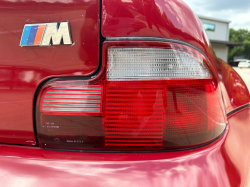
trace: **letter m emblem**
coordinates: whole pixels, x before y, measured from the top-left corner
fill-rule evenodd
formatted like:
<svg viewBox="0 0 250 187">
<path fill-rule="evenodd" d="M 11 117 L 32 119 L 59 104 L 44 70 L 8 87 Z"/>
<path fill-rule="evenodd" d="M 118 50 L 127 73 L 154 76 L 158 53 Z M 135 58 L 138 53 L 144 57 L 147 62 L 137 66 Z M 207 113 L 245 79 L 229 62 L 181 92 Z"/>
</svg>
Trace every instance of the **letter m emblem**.
<svg viewBox="0 0 250 187">
<path fill-rule="evenodd" d="M 53 45 L 68 44 L 72 44 L 72 42 L 70 34 L 69 23 L 67 22 L 61 22 L 58 28 L 58 23 L 47 23 L 46 26 L 43 36 L 43 37 L 42 41 L 41 46 L 48 46 L 52 44 Z"/>
</svg>

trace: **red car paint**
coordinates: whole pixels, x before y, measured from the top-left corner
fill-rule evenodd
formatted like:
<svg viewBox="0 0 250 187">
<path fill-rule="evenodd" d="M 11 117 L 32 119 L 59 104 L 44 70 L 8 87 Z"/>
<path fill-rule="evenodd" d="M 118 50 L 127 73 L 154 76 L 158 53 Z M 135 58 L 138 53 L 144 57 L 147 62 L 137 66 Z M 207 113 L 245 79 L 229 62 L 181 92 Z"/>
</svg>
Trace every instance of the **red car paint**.
<svg viewBox="0 0 250 187">
<path fill-rule="evenodd" d="M 249 138 L 250 128 L 250 109 L 246 108 L 228 117 L 228 127 L 223 136 L 213 143 L 200 148 L 183 151 L 155 153 L 87 153 L 67 152 L 44 150 L 36 147 L 0 145 L 0 177 L 1 186 L 46 186 L 118 186 L 237 186 L 244 186 L 249 184 L 250 148 Z M 0 0 L 0 127 L 0 142 L 17 144 L 36 145 L 33 124 L 33 104 L 36 90 L 43 81 L 53 77 L 84 76 L 93 74 L 98 67 L 98 10 L 99 4 L 96 0 L 84 1 L 76 0 L 72 1 L 64 0 L 52 1 L 48 0 L 34 1 L 36 0 L 12 1 Z M 225 111 L 228 113 L 250 102 L 250 96 L 245 84 L 236 72 L 229 66 L 217 59 L 198 19 L 186 4 L 178 0 L 170 0 L 166 1 L 160 0 L 102 0 L 102 36 L 107 37 L 154 37 L 177 40 L 191 44 L 203 52 L 209 59 L 220 81 L 221 92 L 225 105 Z M 67 20 L 71 23 L 72 38 L 76 45 L 70 46 L 52 46 L 47 48 L 31 47 L 20 48 L 19 44 L 23 27 L 27 23 L 61 22 Z"/>
<path fill-rule="evenodd" d="M 43 81 L 53 77 L 84 76 L 93 74 L 98 67 L 99 41 L 99 24 L 98 20 L 99 14 L 99 2 L 96 0 L 92 0 L 84 2 L 80 0 L 69 1 L 65 0 L 55 1 L 9 1 L 1 0 L 0 3 L 0 89 L 0 142 L 8 143 L 32 145 L 36 144 L 34 133 L 33 112 L 33 104 L 36 90 Z M 67 45 L 44 47 L 20 47 L 19 45 L 24 24 L 56 22 L 62 22 L 67 20 L 70 24 L 73 43 L 71 46 Z"/>
<path fill-rule="evenodd" d="M 249 98 L 250 98 L 249 92 L 247 87 L 243 80 L 233 68 L 225 62 L 219 59 L 218 59 L 215 64 L 216 64 L 216 68 L 218 72 L 218 76 L 220 81 L 220 86 L 221 88 L 226 110 L 226 113 L 228 113 L 234 110 L 234 109 L 250 102 Z"/>
<path fill-rule="evenodd" d="M 102 23 L 102 35 L 105 37 L 155 37 L 179 40 L 188 43 L 198 48 L 207 55 L 211 62 L 213 60 L 213 52 L 199 19 L 183 1 L 171 0 L 166 1 L 160 0 L 145 0 L 147 1 L 139 0 L 103 0 Z"/>
</svg>

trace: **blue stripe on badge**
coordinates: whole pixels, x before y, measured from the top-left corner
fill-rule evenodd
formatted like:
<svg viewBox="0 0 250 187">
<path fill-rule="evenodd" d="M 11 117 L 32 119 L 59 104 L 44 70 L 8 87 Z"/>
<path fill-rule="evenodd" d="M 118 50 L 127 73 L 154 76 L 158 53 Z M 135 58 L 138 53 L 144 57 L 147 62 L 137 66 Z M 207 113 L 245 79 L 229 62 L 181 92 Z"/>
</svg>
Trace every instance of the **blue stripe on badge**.
<svg viewBox="0 0 250 187">
<path fill-rule="evenodd" d="M 21 44 L 19 45 L 24 46 L 22 45 L 27 45 L 30 33 L 32 26 L 25 26 L 23 32 L 21 42 Z"/>
<path fill-rule="evenodd" d="M 30 32 L 27 45 L 33 45 L 34 43 L 34 42 L 36 35 L 38 27 L 38 25 L 34 26 L 32 26 Z"/>
</svg>

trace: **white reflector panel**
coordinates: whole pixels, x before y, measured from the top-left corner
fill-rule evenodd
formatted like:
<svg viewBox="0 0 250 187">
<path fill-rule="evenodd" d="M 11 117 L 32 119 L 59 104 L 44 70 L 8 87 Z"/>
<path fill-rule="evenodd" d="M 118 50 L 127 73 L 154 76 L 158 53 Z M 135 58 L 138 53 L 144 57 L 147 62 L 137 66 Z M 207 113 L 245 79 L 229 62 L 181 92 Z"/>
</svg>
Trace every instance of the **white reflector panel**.
<svg viewBox="0 0 250 187">
<path fill-rule="evenodd" d="M 42 100 L 41 105 L 41 110 L 51 112 L 55 111 L 70 112 L 101 112 L 101 108 L 102 104 L 101 102 L 102 94 L 102 86 L 97 86 L 83 85 L 85 86 L 80 86 L 76 87 L 72 86 L 57 87 L 53 87 L 47 90 L 46 91 Z"/>
<path fill-rule="evenodd" d="M 108 61 L 107 80 L 141 80 L 164 79 L 202 79 L 211 78 L 212 76 L 207 66 L 202 57 L 191 52 L 174 49 L 150 48 L 118 48 L 113 47 L 108 50 Z"/>
</svg>

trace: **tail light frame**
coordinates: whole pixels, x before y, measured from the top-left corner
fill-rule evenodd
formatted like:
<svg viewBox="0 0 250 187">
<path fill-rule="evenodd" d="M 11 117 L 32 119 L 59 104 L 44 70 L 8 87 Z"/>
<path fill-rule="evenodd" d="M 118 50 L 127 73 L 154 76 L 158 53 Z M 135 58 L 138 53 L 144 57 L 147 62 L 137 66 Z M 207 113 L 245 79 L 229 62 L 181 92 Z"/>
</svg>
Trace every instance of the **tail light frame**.
<svg viewBox="0 0 250 187">
<path fill-rule="evenodd" d="M 214 82 L 217 84 L 217 92 L 219 95 L 220 103 L 221 107 L 225 106 L 224 105 L 220 93 L 221 93 L 220 88 L 218 82 L 218 78 L 214 68 L 206 56 L 200 51 L 189 46 L 172 42 L 150 41 L 107 41 L 103 43 L 102 58 L 102 62 L 100 70 L 96 75 L 89 78 L 78 77 L 74 77 L 56 78 L 56 80 L 52 79 L 46 82 L 42 85 L 47 85 L 56 81 L 63 83 L 63 82 L 72 80 L 73 81 L 81 81 L 85 83 L 83 84 L 90 85 L 99 85 L 95 83 L 97 83 L 107 76 L 108 58 L 108 49 L 111 47 L 120 47 L 120 48 L 124 47 L 128 48 L 129 47 L 134 48 L 132 47 L 145 48 L 151 47 L 160 48 L 167 48 L 166 44 L 172 47 L 175 46 L 180 46 L 192 51 L 192 52 L 200 54 L 207 63 L 207 65 L 213 77 Z M 144 150 L 139 150 L 139 152 L 147 152 L 158 151 L 162 152 L 167 151 L 173 151 L 191 149 L 195 148 L 209 144 L 213 142 L 222 136 L 226 129 L 226 125 L 221 134 L 213 139 L 207 142 L 192 146 L 180 148 L 168 149 L 150 150 L 152 151 Z M 43 93 L 40 89 L 36 98 L 36 108 L 40 108 L 40 100 Z M 103 152 L 138 152 L 135 150 L 101 150 Z M 100 150 L 75 149 L 73 150 L 80 151 L 97 151 L 99 152 Z M 36 113 L 36 124 L 37 124 L 40 112 L 35 109 Z M 101 116 L 104 111 L 102 107 L 100 114 L 94 113 L 93 112 L 93 116 Z M 225 109 L 224 111 L 222 107 L 222 112 L 224 117 L 225 123 L 227 123 L 226 118 Z M 101 103 L 103 108 L 105 105 L 105 101 L 102 97 Z M 46 148 L 39 140 L 39 147 Z M 106 95 L 105 90 L 103 87 L 103 89 L 102 95 Z M 58 149 L 56 146 L 50 149 Z M 39 134 L 37 130 L 38 139 L 39 139 Z M 41 89 L 44 90 L 44 87 Z M 76 115 L 78 114 L 73 114 Z M 82 114 L 85 115 L 87 114 Z"/>
</svg>

